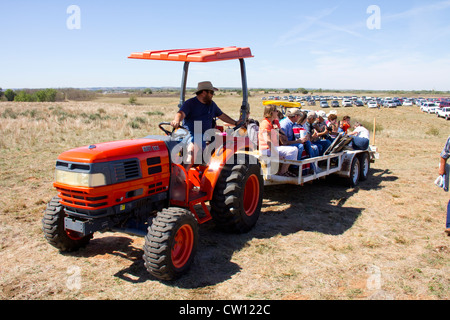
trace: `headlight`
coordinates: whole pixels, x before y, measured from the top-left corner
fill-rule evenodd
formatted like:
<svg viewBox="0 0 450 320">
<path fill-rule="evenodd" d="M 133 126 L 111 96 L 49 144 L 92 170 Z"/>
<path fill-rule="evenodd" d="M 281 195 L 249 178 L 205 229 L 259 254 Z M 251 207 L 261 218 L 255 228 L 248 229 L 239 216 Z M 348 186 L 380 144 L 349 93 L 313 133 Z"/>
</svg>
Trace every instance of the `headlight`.
<svg viewBox="0 0 450 320">
<path fill-rule="evenodd" d="M 73 186 L 90 187 L 97 187 L 106 185 L 106 181 L 105 176 L 101 173 L 97 173 L 93 174 L 85 173 L 72 172 L 60 170 L 56 170 L 55 177 L 55 181 L 61 183 Z"/>
</svg>

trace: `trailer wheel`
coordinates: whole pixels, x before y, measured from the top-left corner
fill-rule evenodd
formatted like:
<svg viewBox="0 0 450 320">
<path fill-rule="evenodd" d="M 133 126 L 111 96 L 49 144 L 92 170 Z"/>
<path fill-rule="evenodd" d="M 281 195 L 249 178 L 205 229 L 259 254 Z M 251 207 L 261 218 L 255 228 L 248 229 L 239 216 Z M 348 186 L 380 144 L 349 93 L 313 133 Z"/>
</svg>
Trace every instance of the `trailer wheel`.
<svg viewBox="0 0 450 320">
<path fill-rule="evenodd" d="M 355 156 L 352 161 L 350 173 L 350 176 L 348 180 L 349 184 L 351 187 L 355 187 L 358 184 L 360 176 L 360 162 L 358 158 L 358 157 Z"/>
<path fill-rule="evenodd" d="M 189 269 L 194 259 L 197 248 L 198 240 L 198 224 L 193 214 L 189 211 L 182 208 L 172 207 L 163 210 L 157 214 L 148 230 L 145 240 L 143 257 L 147 270 L 154 276 L 162 280 L 173 280 L 186 273 Z"/>
<path fill-rule="evenodd" d="M 222 170 L 216 185 L 211 202 L 211 214 L 217 226 L 227 232 L 244 233 L 252 229 L 258 220 L 261 209 L 263 196 L 264 182 L 261 173 L 261 168 L 255 158 L 246 155 L 244 161 L 235 156 L 234 164 L 226 164 Z"/>
<path fill-rule="evenodd" d="M 369 174 L 370 166 L 369 156 L 367 153 L 363 153 L 360 158 L 360 175 L 359 179 L 360 181 L 364 181 L 367 180 Z"/>
<path fill-rule="evenodd" d="M 42 230 L 47 241 L 53 246 L 57 248 L 62 252 L 70 252 L 75 251 L 87 245 L 93 236 L 91 235 L 84 236 L 74 231 L 64 229 L 64 219 L 66 215 L 63 207 L 60 203 L 60 197 L 53 197 L 51 201 L 47 205 L 42 222 Z"/>
</svg>

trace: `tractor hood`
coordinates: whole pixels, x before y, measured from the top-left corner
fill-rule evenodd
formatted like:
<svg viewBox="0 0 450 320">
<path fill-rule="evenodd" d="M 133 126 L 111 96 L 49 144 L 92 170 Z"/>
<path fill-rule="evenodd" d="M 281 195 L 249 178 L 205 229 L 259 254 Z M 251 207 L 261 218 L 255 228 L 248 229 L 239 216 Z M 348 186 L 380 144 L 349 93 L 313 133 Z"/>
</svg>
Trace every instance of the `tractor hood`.
<svg viewBox="0 0 450 320">
<path fill-rule="evenodd" d="M 128 140 L 123 140 L 110 142 L 100 143 L 73 149 L 62 153 L 58 158 L 58 160 L 68 161 L 72 162 L 93 163 L 99 162 L 120 160 L 132 156 L 138 157 L 148 155 L 152 153 L 159 153 L 167 149 L 165 144 L 163 141 L 152 139 L 132 139 Z"/>
</svg>

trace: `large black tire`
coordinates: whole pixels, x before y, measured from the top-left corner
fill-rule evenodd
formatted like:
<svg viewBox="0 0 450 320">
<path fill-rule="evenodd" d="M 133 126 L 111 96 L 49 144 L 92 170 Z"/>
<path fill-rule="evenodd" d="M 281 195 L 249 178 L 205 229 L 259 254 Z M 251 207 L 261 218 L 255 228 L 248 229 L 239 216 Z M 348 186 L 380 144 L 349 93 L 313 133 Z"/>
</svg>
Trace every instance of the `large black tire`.
<svg viewBox="0 0 450 320">
<path fill-rule="evenodd" d="M 47 241 L 62 252 L 70 252 L 75 251 L 87 245 L 93 236 L 91 235 L 84 236 L 76 232 L 69 230 L 65 230 L 64 225 L 64 219 L 66 215 L 63 207 L 60 203 L 60 197 L 53 197 L 51 201 L 47 205 L 42 222 L 42 230 Z"/>
<path fill-rule="evenodd" d="M 157 214 L 148 230 L 145 240 L 143 257 L 145 266 L 150 273 L 157 278 L 163 280 L 174 280 L 187 272 L 193 262 L 197 250 L 198 240 L 198 224 L 196 219 L 191 212 L 182 208 L 172 207 L 163 210 Z"/>
<path fill-rule="evenodd" d="M 263 199 L 264 183 L 260 166 L 255 158 L 246 155 L 244 161 L 239 157 L 235 157 L 234 164 L 228 164 L 223 167 L 215 188 L 211 202 L 211 215 L 216 225 L 221 229 L 228 232 L 239 233 L 245 233 L 252 229 L 258 220 L 260 213 Z"/>
<path fill-rule="evenodd" d="M 362 153 L 359 159 L 360 163 L 360 173 L 359 180 L 361 181 L 366 181 L 369 175 L 370 165 L 370 161 L 368 153 Z"/>
</svg>

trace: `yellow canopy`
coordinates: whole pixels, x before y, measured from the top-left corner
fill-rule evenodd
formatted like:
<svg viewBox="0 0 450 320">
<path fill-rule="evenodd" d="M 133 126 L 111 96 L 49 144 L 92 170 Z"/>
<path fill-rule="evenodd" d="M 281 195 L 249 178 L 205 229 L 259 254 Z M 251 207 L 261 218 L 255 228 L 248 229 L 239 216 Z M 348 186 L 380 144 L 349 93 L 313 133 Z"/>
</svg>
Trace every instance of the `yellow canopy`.
<svg viewBox="0 0 450 320">
<path fill-rule="evenodd" d="M 265 100 L 264 102 L 263 100 L 263 105 L 267 105 L 271 104 L 284 107 L 287 108 L 297 108 L 301 109 L 302 107 L 301 103 L 299 102 L 291 102 L 279 100 Z"/>
</svg>

